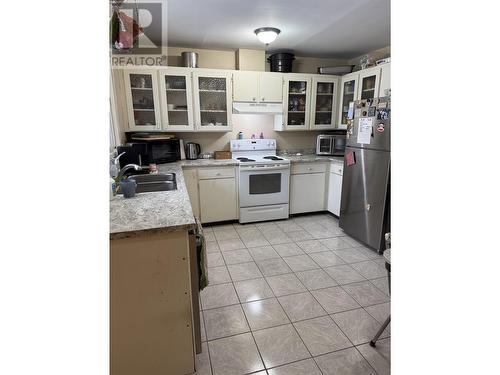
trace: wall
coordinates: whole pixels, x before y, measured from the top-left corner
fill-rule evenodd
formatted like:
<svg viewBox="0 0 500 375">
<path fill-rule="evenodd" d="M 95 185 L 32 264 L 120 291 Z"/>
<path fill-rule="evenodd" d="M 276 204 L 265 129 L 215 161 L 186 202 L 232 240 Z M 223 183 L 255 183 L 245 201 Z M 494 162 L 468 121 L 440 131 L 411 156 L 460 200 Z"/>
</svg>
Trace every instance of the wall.
<svg viewBox="0 0 500 375">
<path fill-rule="evenodd" d="M 164 47 L 164 54 L 167 54 L 168 66 L 182 66 L 181 52 L 188 51 L 197 52 L 199 57 L 199 67 L 202 68 L 225 69 L 229 69 L 233 70 L 236 69 L 236 50 L 219 50 L 199 49 L 187 47 L 174 47 L 170 46 L 168 47 Z"/>
<path fill-rule="evenodd" d="M 297 73 L 305 73 L 318 74 L 318 68 L 321 67 L 343 65 L 347 63 L 347 59 L 325 58 L 303 57 L 299 56 L 295 56 L 295 59 L 292 64 L 292 72 Z M 267 58 L 271 55 L 266 53 L 266 71 L 270 71 L 270 65 L 267 61 Z"/>
<path fill-rule="evenodd" d="M 178 137 L 187 141 L 196 142 L 201 145 L 202 152 L 211 152 L 219 150 L 229 150 L 229 140 L 236 139 L 239 131 L 243 132 L 245 138 L 250 138 L 253 133 L 258 137 L 262 131 L 265 138 L 272 138 L 277 140 L 277 146 L 279 150 L 288 149 L 306 149 L 315 148 L 316 140 L 316 136 L 324 132 L 315 131 L 277 132 L 273 130 L 273 126 L 274 116 L 270 115 L 252 114 L 233 114 L 233 131 L 226 133 L 176 133 Z"/>
<path fill-rule="evenodd" d="M 391 52 L 390 50 L 390 46 L 388 46 L 372 51 L 365 53 L 368 54 L 373 58 L 374 62 L 379 59 L 384 58 L 390 56 Z M 348 64 L 355 65 L 356 65 L 355 70 L 360 67 L 359 66 L 361 57 L 365 55 L 366 54 L 364 54 L 354 58 L 348 60 Z"/>
</svg>

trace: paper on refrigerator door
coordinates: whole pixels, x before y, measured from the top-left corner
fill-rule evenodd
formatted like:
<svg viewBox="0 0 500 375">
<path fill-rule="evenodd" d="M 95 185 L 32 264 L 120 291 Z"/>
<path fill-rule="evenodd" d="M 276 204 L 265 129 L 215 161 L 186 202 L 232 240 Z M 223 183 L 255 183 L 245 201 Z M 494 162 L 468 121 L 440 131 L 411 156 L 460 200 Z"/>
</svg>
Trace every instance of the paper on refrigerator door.
<svg viewBox="0 0 500 375">
<path fill-rule="evenodd" d="M 369 117 L 371 118 L 360 118 L 359 121 L 357 139 L 357 143 L 362 144 L 370 144 L 371 140 L 372 129 L 373 123 L 373 118 Z"/>
</svg>

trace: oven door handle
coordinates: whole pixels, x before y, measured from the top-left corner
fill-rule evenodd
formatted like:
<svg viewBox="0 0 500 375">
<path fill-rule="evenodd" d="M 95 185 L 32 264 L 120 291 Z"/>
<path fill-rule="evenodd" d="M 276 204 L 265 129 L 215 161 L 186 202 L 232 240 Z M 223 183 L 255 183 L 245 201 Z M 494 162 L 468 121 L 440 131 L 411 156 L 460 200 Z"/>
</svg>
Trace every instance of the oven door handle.
<svg viewBox="0 0 500 375">
<path fill-rule="evenodd" d="M 253 171 L 257 172 L 260 171 L 279 170 L 285 170 L 289 169 L 289 165 L 287 163 L 287 165 L 267 166 L 240 166 L 240 170 L 243 171 Z"/>
</svg>

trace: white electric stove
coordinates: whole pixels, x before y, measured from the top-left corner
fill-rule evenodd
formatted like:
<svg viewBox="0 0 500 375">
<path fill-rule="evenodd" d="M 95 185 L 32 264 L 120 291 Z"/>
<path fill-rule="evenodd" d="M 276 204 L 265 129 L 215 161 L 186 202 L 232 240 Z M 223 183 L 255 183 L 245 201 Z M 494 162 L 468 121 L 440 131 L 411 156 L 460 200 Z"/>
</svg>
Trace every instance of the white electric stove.
<svg viewBox="0 0 500 375">
<path fill-rule="evenodd" d="M 269 220 L 284 219 L 289 217 L 289 195 L 290 161 L 284 158 L 276 156 L 276 139 L 246 139 L 244 140 L 230 140 L 230 147 L 233 159 L 238 161 L 239 179 L 239 185 L 240 223 L 244 223 Z"/>
</svg>

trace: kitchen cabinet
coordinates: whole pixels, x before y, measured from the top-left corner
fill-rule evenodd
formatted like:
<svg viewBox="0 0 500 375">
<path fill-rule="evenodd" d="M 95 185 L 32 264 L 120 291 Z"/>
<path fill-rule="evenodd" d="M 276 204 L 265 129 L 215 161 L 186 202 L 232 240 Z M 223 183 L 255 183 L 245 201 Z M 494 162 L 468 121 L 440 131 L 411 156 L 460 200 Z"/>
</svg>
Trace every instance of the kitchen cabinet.
<svg viewBox="0 0 500 375">
<path fill-rule="evenodd" d="M 380 78 L 380 67 L 375 67 L 373 68 L 366 69 L 359 72 L 359 79 L 358 92 L 357 99 L 372 99 L 378 97 Z"/>
<path fill-rule="evenodd" d="M 284 110 L 283 119 L 283 130 L 310 130 L 311 87 L 312 83 L 311 75 L 290 73 L 285 75 L 284 74 L 283 97 L 283 106 Z"/>
<path fill-rule="evenodd" d="M 238 209 L 237 186 L 234 167 L 228 167 L 226 168 L 200 168 L 198 171 L 198 179 L 200 208 L 201 222 L 204 223 L 238 219 Z"/>
<path fill-rule="evenodd" d="M 200 206 L 199 202 L 198 179 L 198 174 L 196 169 L 183 169 L 184 180 L 186 184 L 187 189 L 194 216 L 200 220 Z"/>
<path fill-rule="evenodd" d="M 379 97 L 389 96 L 390 94 L 391 87 L 390 72 L 390 63 L 382 65 L 381 66 L 380 80 L 379 93 Z"/>
<path fill-rule="evenodd" d="M 146 131 L 161 130 L 161 121 L 160 102 L 158 96 L 158 89 L 157 70 L 149 69 L 126 69 L 124 73 L 125 92 L 127 105 L 129 129 L 136 131 Z"/>
<path fill-rule="evenodd" d="M 232 131 L 232 87 L 231 72 L 225 71 L 193 70 L 193 86 L 195 121 L 195 129 L 198 131 Z"/>
<path fill-rule="evenodd" d="M 167 68 L 159 71 L 159 88 L 161 105 L 162 123 L 162 129 L 172 131 L 194 131 L 194 122 L 193 105 L 191 72 L 189 69 L 177 68 Z"/>
<path fill-rule="evenodd" d="M 233 74 L 233 100 L 243 102 L 276 103 L 282 102 L 282 95 L 283 77 L 281 73 L 265 72 L 238 71 Z"/>
<path fill-rule="evenodd" d="M 323 163 L 300 163 L 292 165 L 290 183 L 290 213 L 294 214 L 319 211 L 325 210 L 326 177 L 327 165 Z"/>
<path fill-rule="evenodd" d="M 328 196 L 327 207 L 328 211 L 339 217 L 340 213 L 341 194 L 342 188 L 342 184 L 343 164 L 340 162 L 332 162 L 330 166 L 329 180 L 328 189 Z"/>
<path fill-rule="evenodd" d="M 312 76 L 312 83 L 311 108 L 310 112 L 311 114 L 310 126 L 311 130 L 327 130 L 336 128 L 337 113 L 336 112 L 337 107 L 338 76 Z"/>
<path fill-rule="evenodd" d="M 339 117 L 338 122 L 338 128 L 346 129 L 347 125 L 347 118 L 349 107 L 349 103 L 353 101 L 357 100 L 357 96 L 358 80 L 359 78 L 357 73 L 352 73 L 346 75 L 342 77 L 340 85 L 341 86 L 340 99 Z"/>
</svg>

